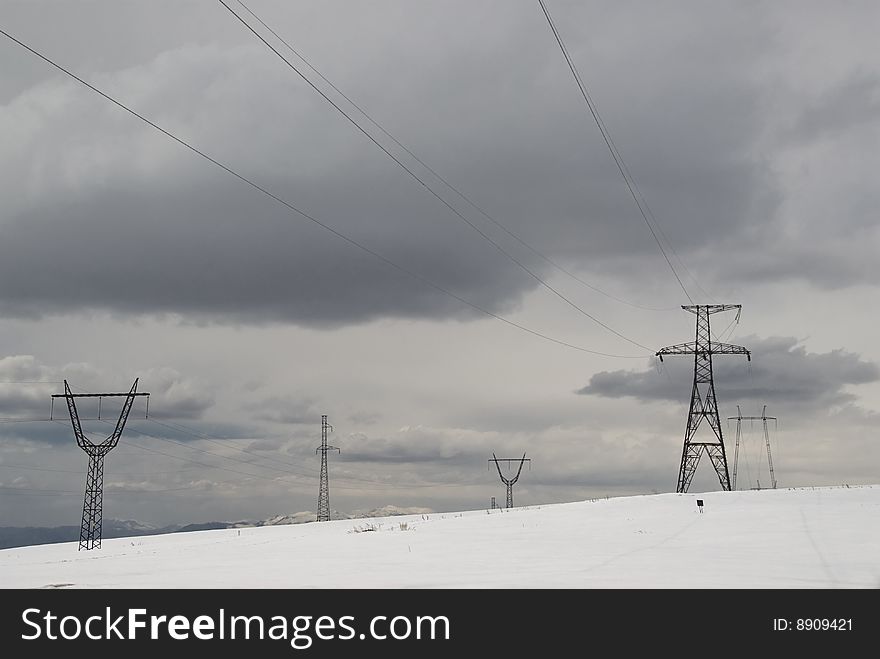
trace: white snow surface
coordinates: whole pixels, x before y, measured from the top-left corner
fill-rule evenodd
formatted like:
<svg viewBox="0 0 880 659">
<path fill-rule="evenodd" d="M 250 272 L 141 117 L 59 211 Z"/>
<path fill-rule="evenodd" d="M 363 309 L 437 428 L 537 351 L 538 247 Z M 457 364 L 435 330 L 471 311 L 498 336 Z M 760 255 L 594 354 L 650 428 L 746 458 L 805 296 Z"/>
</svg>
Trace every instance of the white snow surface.
<svg viewBox="0 0 880 659">
<path fill-rule="evenodd" d="M 76 542 L 0 550 L 0 588 L 551 588 L 788 588 L 880 588 L 880 485 L 744 491 L 632 496 L 518 508 L 342 520 L 319 523 L 219 530 L 104 540 L 100 550 L 78 551 Z M 704 501 L 703 512 L 698 512 L 697 498 Z"/>
</svg>

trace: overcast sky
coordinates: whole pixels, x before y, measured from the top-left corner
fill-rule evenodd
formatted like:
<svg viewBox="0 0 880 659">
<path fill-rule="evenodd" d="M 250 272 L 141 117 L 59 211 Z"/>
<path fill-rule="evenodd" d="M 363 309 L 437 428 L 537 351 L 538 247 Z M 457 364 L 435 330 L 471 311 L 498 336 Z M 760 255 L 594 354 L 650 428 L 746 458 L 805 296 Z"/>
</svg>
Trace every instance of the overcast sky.
<svg viewBox="0 0 880 659">
<path fill-rule="evenodd" d="M 717 394 L 730 456 L 738 405 L 744 415 L 759 415 L 765 403 L 779 427 L 770 426 L 779 486 L 877 483 L 880 350 L 876 341 L 880 189 L 880 7 L 874 2 L 545 2 L 597 109 L 649 209 L 652 226 L 684 288 L 678 282 L 621 177 L 536 0 L 248 2 L 246 6 L 410 152 L 403 149 L 293 54 L 235 0 L 225 0 L 340 108 L 423 182 L 416 181 L 216 0 L 2 0 L 0 28 L 265 191 L 255 189 L 0 35 L 0 525 L 78 524 L 87 457 L 76 446 L 63 404 L 49 418 L 51 396 L 66 378 L 78 393 L 127 390 L 135 378 L 151 396 L 148 419 L 142 398 L 133 411 L 121 443 L 105 460 L 105 516 L 156 524 L 261 518 L 316 509 L 321 414 L 327 414 L 341 454 L 331 454 L 330 507 L 348 514 L 384 506 L 440 510 L 478 509 L 503 500 L 505 487 L 487 467 L 492 454 L 532 460 L 515 487 L 517 505 L 675 490 L 692 379 L 692 358 L 652 356 L 660 347 L 693 340 L 695 317 L 679 307 L 688 302 L 742 304 L 740 323 L 732 312 L 712 316 L 714 333 L 753 355 L 716 357 Z M 760 424 L 744 424 L 738 482 L 742 488 L 769 484 Z M 87 435 L 107 437 L 121 398 L 102 402 L 102 419 L 86 422 Z M 710 464 L 704 459 L 691 491 L 720 489 Z M 81 401 L 84 418 L 97 415 L 93 401 Z"/>
</svg>

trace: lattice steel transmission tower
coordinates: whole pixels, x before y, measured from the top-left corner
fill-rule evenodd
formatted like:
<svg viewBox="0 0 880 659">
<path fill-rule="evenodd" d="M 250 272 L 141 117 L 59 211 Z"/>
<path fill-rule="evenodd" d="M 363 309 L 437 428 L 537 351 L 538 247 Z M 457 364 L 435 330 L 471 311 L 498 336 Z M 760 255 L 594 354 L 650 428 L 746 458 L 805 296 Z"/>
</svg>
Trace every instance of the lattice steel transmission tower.
<svg viewBox="0 0 880 659">
<path fill-rule="evenodd" d="M 149 393 L 135 393 L 139 379 L 135 379 L 130 391 L 124 393 L 73 394 L 66 380 L 64 381 L 65 393 L 53 395 L 52 399 L 62 397 L 66 399 L 71 421 L 78 446 L 89 456 L 88 471 L 86 483 L 79 544 L 79 550 L 100 549 L 102 537 L 104 457 L 118 444 L 135 398 L 141 396 L 149 397 Z M 97 397 L 100 405 L 101 400 L 106 397 L 126 397 L 114 430 L 103 442 L 96 444 L 84 436 L 74 398 L 92 398 Z"/>
<path fill-rule="evenodd" d="M 506 485 L 507 491 L 506 508 L 513 508 L 513 486 L 518 480 L 523 466 L 525 462 L 529 462 L 529 468 L 531 460 L 526 458 L 525 452 L 521 459 L 509 458 L 498 459 L 493 452 L 493 459 L 487 461 L 490 463 L 494 462 L 502 482 Z M 519 466 L 515 476 L 511 479 L 504 476 L 498 463 L 501 461 L 507 462 L 509 468 L 511 462 L 515 462 L 519 460 Z"/>
<path fill-rule="evenodd" d="M 709 316 L 716 313 L 736 309 L 738 321 L 742 305 L 682 305 L 683 309 L 696 315 L 696 326 L 695 341 L 666 347 L 656 353 L 662 362 L 665 355 L 694 355 L 694 378 L 676 493 L 684 493 L 688 490 L 703 452 L 708 455 L 717 474 L 723 490 L 729 491 L 731 486 L 721 424 L 718 409 L 713 376 L 713 355 L 728 354 L 744 354 L 750 361 L 750 351 L 741 346 L 712 341 Z M 715 436 L 715 441 L 694 442 L 697 430 L 704 419 L 708 422 Z"/>
<path fill-rule="evenodd" d="M 327 456 L 328 451 L 335 450 L 341 454 L 341 449 L 328 445 L 328 432 L 332 432 L 333 428 L 327 423 L 327 415 L 322 415 L 322 437 L 321 446 L 316 449 L 316 455 L 319 451 L 321 455 L 320 482 L 319 487 L 317 521 L 330 521 L 329 488 L 328 465 Z"/>
<path fill-rule="evenodd" d="M 732 489 L 736 490 L 737 469 L 739 448 L 741 439 L 741 427 L 743 419 L 751 421 L 760 420 L 763 422 L 763 430 L 767 453 L 769 472 L 771 483 L 771 488 L 776 490 L 777 486 L 772 459 L 768 426 L 768 421 L 773 419 L 775 426 L 777 423 L 777 417 L 766 416 L 766 405 L 764 405 L 761 416 L 752 416 L 742 417 L 739 404 L 737 407 L 738 415 L 735 417 L 728 417 L 728 420 L 737 420 L 736 433 L 736 439 L 732 483 Z M 758 480 L 758 486 L 760 489 L 760 484 Z"/>
</svg>

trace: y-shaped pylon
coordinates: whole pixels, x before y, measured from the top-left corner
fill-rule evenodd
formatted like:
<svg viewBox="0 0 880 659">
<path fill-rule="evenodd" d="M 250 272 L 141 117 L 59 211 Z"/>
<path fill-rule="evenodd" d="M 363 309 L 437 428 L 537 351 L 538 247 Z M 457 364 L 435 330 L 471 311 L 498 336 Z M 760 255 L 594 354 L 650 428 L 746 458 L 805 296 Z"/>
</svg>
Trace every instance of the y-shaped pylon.
<svg viewBox="0 0 880 659">
<path fill-rule="evenodd" d="M 516 475 L 511 479 L 505 477 L 502 473 L 498 461 L 506 461 L 509 463 L 517 459 L 498 459 L 493 452 L 493 459 L 488 462 L 494 462 L 500 478 L 505 484 L 507 488 L 507 493 L 506 508 L 513 508 L 513 485 L 517 482 L 522 470 L 523 465 L 526 461 L 530 463 L 530 459 L 527 459 L 525 452 L 519 462 L 519 466 Z"/>
<path fill-rule="evenodd" d="M 66 380 L 64 382 L 66 400 L 77 444 L 89 457 L 89 461 L 84 500 L 79 543 L 79 550 L 100 548 L 102 533 L 103 477 L 104 467 L 104 457 L 117 446 L 136 396 L 149 396 L 149 393 L 136 393 L 138 378 L 134 382 L 128 393 L 81 394 L 73 394 Z M 126 399 L 114 430 L 105 440 L 95 444 L 84 435 L 75 403 L 76 397 L 115 397 L 124 395 Z"/>
</svg>

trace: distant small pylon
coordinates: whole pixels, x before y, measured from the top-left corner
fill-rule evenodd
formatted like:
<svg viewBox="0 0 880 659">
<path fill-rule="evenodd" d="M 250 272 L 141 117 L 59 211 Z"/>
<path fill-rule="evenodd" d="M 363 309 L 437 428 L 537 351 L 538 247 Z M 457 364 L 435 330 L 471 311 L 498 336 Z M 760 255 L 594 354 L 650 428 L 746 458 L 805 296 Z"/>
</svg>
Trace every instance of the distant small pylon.
<svg viewBox="0 0 880 659">
<path fill-rule="evenodd" d="M 761 416 L 742 416 L 740 406 L 737 405 L 738 416 L 734 417 L 728 417 L 729 421 L 734 419 L 737 421 L 736 432 L 736 440 L 733 471 L 732 489 L 736 489 L 738 455 L 741 437 L 741 427 L 743 419 L 748 421 L 761 420 L 763 423 L 763 430 L 766 447 L 771 485 L 772 489 L 777 489 L 777 484 L 772 459 L 768 427 L 768 420 L 773 420 L 775 425 L 778 418 L 766 415 L 767 406 L 764 404 Z M 760 481 L 757 481 L 758 485 L 757 489 L 760 489 Z"/>
<path fill-rule="evenodd" d="M 513 486 L 518 480 L 520 476 L 522 468 L 525 462 L 529 462 L 530 466 L 530 459 L 526 458 L 525 452 L 520 460 L 518 458 L 519 466 L 516 475 L 511 479 L 505 477 L 502 473 L 498 462 L 503 461 L 507 462 L 509 468 L 510 462 L 517 461 L 517 459 L 507 458 L 497 458 L 493 452 L 493 458 L 487 462 L 491 463 L 494 462 L 500 478 L 507 488 L 507 495 L 506 508 L 513 508 Z"/>
<path fill-rule="evenodd" d="M 319 487 L 317 521 L 330 521 L 329 490 L 329 482 L 327 456 L 327 452 L 331 450 L 336 450 L 341 453 L 339 448 L 328 445 L 327 440 L 328 431 L 332 431 L 332 427 L 327 423 L 327 415 L 322 415 L 322 435 L 321 446 L 316 449 L 316 453 L 321 452 L 320 482 Z"/>
</svg>

